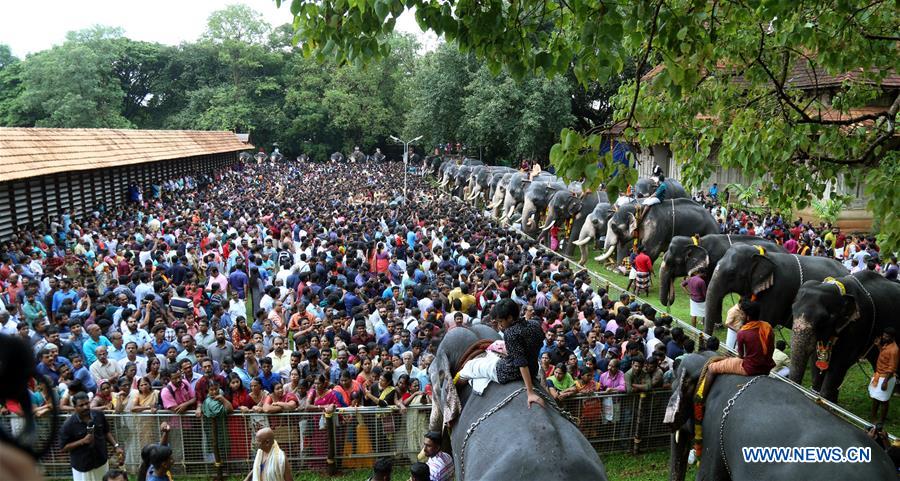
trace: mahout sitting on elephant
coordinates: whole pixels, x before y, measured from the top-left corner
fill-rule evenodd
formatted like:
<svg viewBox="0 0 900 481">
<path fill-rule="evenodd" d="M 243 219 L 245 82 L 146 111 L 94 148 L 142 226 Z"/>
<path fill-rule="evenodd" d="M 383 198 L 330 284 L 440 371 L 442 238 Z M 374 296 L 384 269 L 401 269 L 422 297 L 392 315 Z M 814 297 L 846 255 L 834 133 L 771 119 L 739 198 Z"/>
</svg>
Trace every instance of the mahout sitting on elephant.
<svg viewBox="0 0 900 481">
<path fill-rule="evenodd" d="M 497 332 L 483 324 L 452 329 L 443 337 L 429 371 L 434 391 L 430 430 L 440 431 L 450 425 L 450 436 L 457 476 L 461 481 L 530 479 L 551 480 L 606 480 L 604 466 L 592 446 L 578 429 L 551 401 L 542 383 L 533 380 L 539 374 L 538 355 L 544 336 L 538 322 L 520 318 L 518 304 L 509 299 L 503 299 L 495 306 L 492 316 L 501 322 L 508 356 L 496 362 L 496 370 L 492 372 L 493 381 L 488 383 L 481 395 L 476 394 L 469 383 L 456 383 L 456 378 L 473 346 L 481 340 L 497 340 L 499 336 Z"/>
</svg>

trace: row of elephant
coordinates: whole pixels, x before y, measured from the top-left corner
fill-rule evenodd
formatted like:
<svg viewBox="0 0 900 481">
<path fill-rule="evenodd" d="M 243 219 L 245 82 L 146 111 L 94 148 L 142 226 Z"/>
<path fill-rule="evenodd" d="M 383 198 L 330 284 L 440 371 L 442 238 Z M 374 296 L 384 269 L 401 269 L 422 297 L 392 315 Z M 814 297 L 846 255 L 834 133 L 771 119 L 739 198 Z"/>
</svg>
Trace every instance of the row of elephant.
<svg viewBox="0 0 900 481">
<path fill-rule="evenodd" d="M 717 224 L 701 205 L 688 199 L 685 189 L 674 179 L 666 180 L 669 202 L 666 209 L 650 209 L 647 216 L 639 216 L 637 201 L 652 194 L 658 185 L 651 178 L 639 179 L 633 190 L 633 197 L 621 197 L 612 203 L 604 191 L 589 192 L 584 189 L 581 182 L 568 183 L 546 171 L 533 175 L 509 167 L 484 165 L 480 160 L 466 159 L 459 163 L 435 157 L 426 164 L 426 171 L 439 179 L 441 188 L 448 194 L 485 209 L 495 218 L 507 226 L 517 222 L 524 232 L 542 240 L 554 225 L 567 228 L 569 234 L 560 240 L 561 251 L 566 255 L 572 255 L 576 246 L 580 251 L 579 263 L 584 264 L 590 243 L 603 241 L 606 254 L 597 259 L 603 261 L 616 252 L 617 263 L 629 253 L 634 233 L 640 235 L 639 241 L 653 259 L 665 250 L 673 235 L 704 234 L 718 232 Z"/>
<path fill-rule="evenodd" d="M 888 325 L 900 330 L 900 286 L 874 273 L 863 272 L 852 276 L 840 262 L 830 258 L 790 255 L 777 243 L 756 236 L 722 235 L 712 215 L 701 205 L 685 197 L 685 191 L 676 181 L 669 180 L 669 199 L 648 209 L 639 207 L 635 199 L 610 203 L 604 191 L 585 193 L 578 182 L 566 183 L 547 172 L 534 176 L 506 167 L 485 165 L 477 160 L 467 159 L 460 162 L 430 162 L 425 169 L 439 178 L 441 186 L 450 194 L 478 206 L 482 205 L 500 222 L 518 221 L 525 232 L 540 237 L 555 224 L 572 223 L 570 235 L 562 250 L 568 255 L 575 246 L 581 247 L 580 263 L 584 263 L 588 244 L 601 239 L 605 252 L 596 259 L 603 261 L 615 254 L 617 261 L 629 254 L 636 238 L 653 262 L 662 255 L 659 275 L 661 304 L 668 306 L 674 303 L 676 279 L 690 275 L 701 267 L 709 274 L 704 331 L 710 335 L 721 320 L 723 301 L 728 294 L 755 296 L 761 306 L 761 318 L 773 324 L 793 328 L 791 379 L 801 382 L 811 358 L 816 354 L 819 367 L 813 366 L 813 385 L 825 398 L 834 401 L 848 369 L 861 357 L 865 357 L 874 365 L 878 353 L 869 347 Z M 641 179 L 635 187 L 635 198 L 649 195 L 656 186 L 651 179 Z M 538 222 L 543 211 L 547 214 L 541 227 Z M 838 280 L 825 282 L 826 277 Z"/>
</svg>

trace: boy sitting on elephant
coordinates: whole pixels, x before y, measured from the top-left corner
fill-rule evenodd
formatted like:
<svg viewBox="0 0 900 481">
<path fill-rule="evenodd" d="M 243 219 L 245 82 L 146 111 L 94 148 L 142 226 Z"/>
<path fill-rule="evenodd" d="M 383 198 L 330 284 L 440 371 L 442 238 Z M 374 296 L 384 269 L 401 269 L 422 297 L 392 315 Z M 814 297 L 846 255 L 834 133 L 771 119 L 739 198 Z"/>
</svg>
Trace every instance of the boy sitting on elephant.
<svg viewBox="0 0 900 481">
<path fill-rule="evenodd" d="M 769 323 L 758 320 L 760 309 L 758 303 L 745 298 L 741 300 L 740 308 L 746 316 L 747 320 L 741 327 L 737 337 L 737 357 L 730 357 L 710 363 L 707 369 L 706 390 L 709 390 L 716 374 L 734 374 L 748 376 L 765 375 L 769 373 L 775 365 L 773 358 L 775 348 L 773 331 Z"/>
</svg>

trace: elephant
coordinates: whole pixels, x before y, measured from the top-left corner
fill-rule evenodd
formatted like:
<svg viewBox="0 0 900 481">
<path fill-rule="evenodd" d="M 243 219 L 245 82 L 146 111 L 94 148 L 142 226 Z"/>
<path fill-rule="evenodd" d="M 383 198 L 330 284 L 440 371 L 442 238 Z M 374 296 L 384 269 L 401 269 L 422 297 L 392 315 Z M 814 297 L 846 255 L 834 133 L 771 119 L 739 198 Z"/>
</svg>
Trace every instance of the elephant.
<svg viewBox="0 0 900 481">
<path fill-rule="evenodd" d="M 438 155 L 430 156 L 425 158 L 425 173 L 440 178 L 441 176 L 441 167 L 447 164 L 450 161 L 443 158 L 445 157 Z"/>
<path fill-rule="evenodd" d="M 529 173 L 517 172 L 511 176 L 510 180 L 505 193 L 503 207 L 503 215 L 500 221 L 512 221 L 514 213 L 518 211 L 518 208 L 524 204 L 524 196 L 526 188 L 533 182 L 542 182 L 556 180 L 554 175 L 544 172 L 529 180 Z"/>
<path fill-rule="evenodd" d="M 657 187 L 657 181 L 651 178 L 641 178 L 636 183 L 634 187 L 634 194 L 637 199 L 645 198 L 651 196 L 655 191 Z M 683 186 L 676 180 L 668 178 L 663 182 L 667 185 L 666 196 L 667 199 L 678 198 L 689 198 Z"/>
<path fill-rule="evenodd" d="M 673 237 L 665 254 L 660 269 L 659 277 L 660 281 L 660 291 L 659 298 L 662 305 L 669 306 L 674 302 L 676 289 L 674 283 L 676 278 L 691 275 L 700 267 L 706 268 L 707 273 L 711 273 L 730 247 L 735 244 L 760 245 L 770 252 L 787 253 L 784 249 L 776 243 L 757 236 L 745 235 L 734 235 L 711 234 L 698 238 L 682 236 Z"/>
<path fill-rule="evenodd" d="M 689 236 L 719 233 L 719 227 L 712 215 L 701 205 L 690 199 L 676 199 L 668 199 L 654 206 L 641 206 L 642 214 L 636 215 L 638 206 L 634 204 L 625 205 L 618 208 L 607 223 L 607 231 L 604 247 L 607 251 L 596 260 L 602 262 L 611 256 L 614 250 L 618 247 L 617 265 L 632 247 L 628 243 L 637 235 L 638 242 L 643 245 L 652 262 L 667 249 L 672 238 L 678 235 Z"/>
<path fill-rule="evenodd" d="M 862 431 L 820 407 L 803 393 L 786 382 L 770 376 L 751 377 L 723 374 L 717 376 L 705 394 L 702 427 L 702 450 L 696 479 L 708 481 L 781 480 L 884 480 L 895 479 L 894 465 L 887 453 Z M 694 395 L 703 366 L 715 353 L 707 352 L 684 355 L 676 369 L 673 389 L 664 420 L 673 430 L 670 441 L 669 481 L 684 481 L 688 465 L 687 460 L 694 438 Z M 744 462 L 743 447 L 832 447 L 870 448 L 872 461 L 859 463 L 806 463 Z"/>
<path fill-rule="evenodd" d="M 791 327 L 791 306 L 802 283 L 809 280 L 822 280 L 828 277 L 841 277 L 849 273 L 841 263 L 830 258 L 766 252 L 761 246 L 733 245 L 721 258 L 711 276 L 707 289 L 704 332 L 712 335 L 715 325 L 721 323 L 721 314 L 723 298 L 728 292 L 747 296 L 754 295 L 760 304 L 760 319 L 775 325 Z"/>
<path fill-rule="evenodd" d="M 612 204 L 607 201 L 603 202 L 599 202 L 589 214 L 581 227 L 577 240 L 572 240 L 571 245 L 579 247 L 580 255 L 578 263 L 583 265 L 587 258 L 587 245 L 593 240 L 600 240 L 605 239 L 605 234 L 607 230 L 607 223 L 615 211 Z"/>
<path fill-rule="evenodd" d="M 527 185 L 523 198 L 523 203 L 521 219 L 521 226 L 522 230 L 530 235 L 535 236 L 538 232 L 538 219 L 546 210 L 552 197 L 558 192 L 562 192 L 568 194 L 574 194 L 568 188 L 567 184 L 560 180 L 546 181 L 536 180 Z M 580 193 L 580 183 L 577 187 Z"/>
<path fill-rule="evenodd" d="M 809 280 L 801 286 L 791 308 L 793 317 L 791 345 L 791 366 L 790 379 L 801 384 L 809 358 L 815 353 L 817 361 L 814 366 L 813 388 L 828 400 L 836 402 L 839 389 L 848 370 L 865 354 L 874 369 L 878 354 L 876 350 L 871 348 L 874 340 L 880 337 L 886 327 L 900 328 L 900 285 L 872 271 L 866 270 L 832 280 L 821 281 Z"/>
<path fill-rule="evenodd" d="M 555 223 L 559 223 L 564 226 L 571 222 L 569 233 L 562 252 L 568 256 L 572 254 L 574 247 L 574 241 L 578 240 L 584 225 L 597 206 L 601 203 L 609 204 L 606 192 L 602 191 L 586 193 L 579 190 L 583 187 L 571 185 L 569 191 L 561 191 L 554 194 L 549 203 L 547 210 L 547 219 L 541 229 L 543 233 L 552 228 Z"/>
<path fill-rule="evenodd" d="M 504 384 L 490 383 L 482 395 L 474 395 L 468 384 L 462 384 L 457 387 L 461 409 L 449 436 L 454 458 L 456 477 L 461 481 L 485 481 L 522 479 L 594 481 L 607 479 L 604 467 L 596 452 L 578 428 L 548 404 L 545 408 L 533 406 L 529 409 L 522 392 L 524 384 L 521 380 Z M 499 334 L 485 324 L 470 327 L 458 327 L 448 332 L 440 343 L 428 373 L 434 388 L 430 429 L 440 432 L 444 424 L 442 415 L 446 399 L 444 393 L 449 392 L 461 358 L 469 346 L 481 339 L 499 339 Z M 518 391 L 516 396 L 498 408 L 503 400 Z M 534 388 L 545 392 L 542 384 Z"/>
<path fill-rule="evenodd" d="M 441 178 L 441 182 L 440 186 L 447 192 L 452 192 L 454 185 L 452 185 L 455 179 L 457 173 L 459 169 L 459 165 L 452 161 L 446 163 L 446 167 L 442 166 Z"/>
<path fill-rule="evenodd" d="M 496 186 L 495 179 L 499 180 L 504 174 L 508 173 L 515 172 L 515 169 L 501 166 L 475 166 L 470 177 L 469 190 L 469 194 L 466 200 L 471 201 L 476 207 L 479 198 L 491 198 L 486 196 L 491 193 L 491 185 Z"/>
<path fill-rule="evenodd" d="M 466 190 L 470 182 L 469 181 L 474 169 L 481 166 L 479 165 L 472 165 L 464 163 L 458 167 L 455 175 L 451 181 L 450 187 L 451 195 L 462 199 L 466 197 Z"/>
<path fill-rule="evenodd" d="M 513 177 L 521 172 L 510 172 L 502 175 L 499 180 L 497 180 L 491 196 L 491 202 L 486 208 L 491 211 L 494 218 L 500 219 L 505 212 L 503 208 L 506 192 Z"/>
</svg>

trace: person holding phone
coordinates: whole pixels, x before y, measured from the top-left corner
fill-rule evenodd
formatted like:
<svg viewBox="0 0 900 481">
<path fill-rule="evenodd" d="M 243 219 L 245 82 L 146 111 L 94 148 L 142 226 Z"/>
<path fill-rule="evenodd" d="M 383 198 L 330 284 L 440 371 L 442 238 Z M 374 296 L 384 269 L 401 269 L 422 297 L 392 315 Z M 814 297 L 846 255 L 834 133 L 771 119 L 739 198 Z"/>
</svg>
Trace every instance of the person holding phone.
<svg viewBox="0 0 900 481">
<path fill-rule="evenodd" d="M 63 425 L 60 432 L 60 439 L 63 452 L 69 453 L 72 469 L 73 481 L 100 481 L 109 468 L 107 449 L 107 443 L 113 445 L 120 461 L 124 461 L 124 451 L 111 433 L 110 427 L 104 415 L 101 411 L 90 410 L 90 402 L 86 393 L 80 392 L 71 397 L 75 411 L 73 415 L 69 417 Z"/>
</svg>

